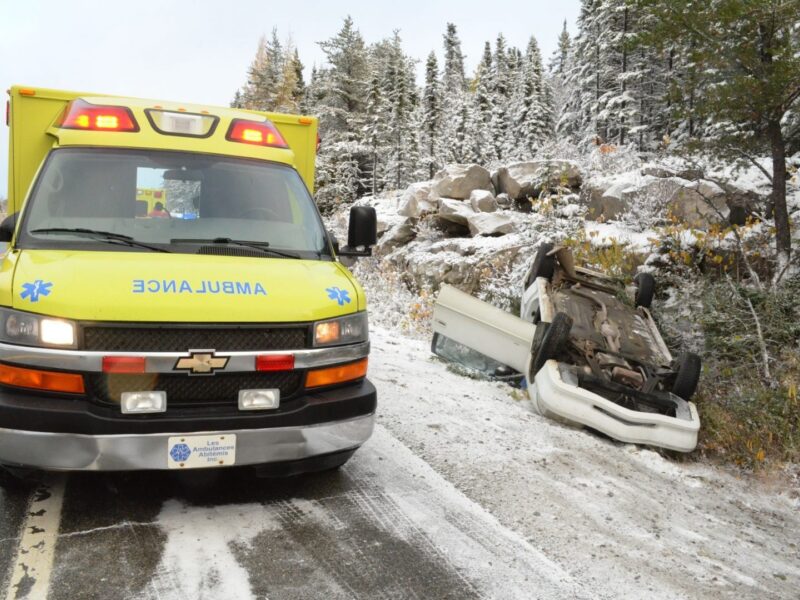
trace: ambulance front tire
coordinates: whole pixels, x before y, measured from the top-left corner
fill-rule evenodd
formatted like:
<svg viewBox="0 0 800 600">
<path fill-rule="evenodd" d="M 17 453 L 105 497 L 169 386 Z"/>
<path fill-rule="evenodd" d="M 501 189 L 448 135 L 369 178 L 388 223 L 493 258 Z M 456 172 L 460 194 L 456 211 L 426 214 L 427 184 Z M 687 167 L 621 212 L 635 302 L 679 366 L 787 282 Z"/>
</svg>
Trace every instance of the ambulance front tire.
<svg viewBox="0 0 800 600">
<path fill-rule="evenodd" d="M 255 466 L 255 475 L 260 478 L 281 478 L 289 476 L 337 471 L 342 468 L 359 448 L 352 449 L 301 460 L 278 463 L 268 463 Z"/>
<path fill-rule="evenodd" d="M 43 478 L 43 472 L 39 470 L 16 467 L 0 464 L 0 489 L 13 490 L 28 490 L 38 486 L 41 482 Z"/>
</svg>

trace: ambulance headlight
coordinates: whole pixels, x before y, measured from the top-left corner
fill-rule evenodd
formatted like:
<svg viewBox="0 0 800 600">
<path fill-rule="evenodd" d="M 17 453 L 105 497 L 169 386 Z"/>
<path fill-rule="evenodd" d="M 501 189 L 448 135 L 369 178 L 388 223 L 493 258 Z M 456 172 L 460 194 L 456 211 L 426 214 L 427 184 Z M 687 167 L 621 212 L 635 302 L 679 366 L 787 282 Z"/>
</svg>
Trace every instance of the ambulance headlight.
<svg viewBox="0 0 800 600">
<path fill-rule="evenodd" d="M 315 323 L 314 328 L 314 346 L 316 347 L 349 344 L 364 342 L 369 339 L 367 314 L 365 311 L 347 316 Z"/>
<path fill-rule="evenodd" d="M 48 317 L 7 309 L 0 309 L 0 322 L 2 322 L 2 329 L 0 329 L 0 341 L 7 343 L 34 346 L 76 348 L 76 329 L 74 323 L 67 320 Z"/>
</svg>

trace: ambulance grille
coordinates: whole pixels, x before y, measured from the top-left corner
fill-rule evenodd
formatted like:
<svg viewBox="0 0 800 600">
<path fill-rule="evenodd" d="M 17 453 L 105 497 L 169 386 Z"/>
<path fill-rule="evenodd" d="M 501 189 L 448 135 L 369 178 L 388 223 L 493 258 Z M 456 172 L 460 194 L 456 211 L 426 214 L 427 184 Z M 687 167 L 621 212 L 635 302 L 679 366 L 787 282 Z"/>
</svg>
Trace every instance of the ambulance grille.
<svg viewBox="0 0 800 600">
<path fill-rule="evenodd" d="M 195 349 L 211 349 L 221 351 L 299 350 L 307 347 L 308 331 L 307 326 L 283 327 L 214 327 L 200 326 L 178 327 L 139 327 L 85 326 L 83 333 L 83 346 L 85 350 L 112 352 L 184 352 Z"/>
<path fill-rule="evenodd" d="M 291 399 L 300 390 L 304 373 L 295 371 L 289 372 L 259 373 L 219 373 L 213 376 L 189 376 L 185 374 L 99 374 L 87 376 L 88 393 L 101 403 L 119 405 L 122 393 L 129 391 L 148 391 L 157 390 L 166 392 L 168 408 L 172 406 L 225 405 L 236 407 L 238 403 L 238 392 L 243 389 L 280 389 L 281 402 Z"/>
</svg>

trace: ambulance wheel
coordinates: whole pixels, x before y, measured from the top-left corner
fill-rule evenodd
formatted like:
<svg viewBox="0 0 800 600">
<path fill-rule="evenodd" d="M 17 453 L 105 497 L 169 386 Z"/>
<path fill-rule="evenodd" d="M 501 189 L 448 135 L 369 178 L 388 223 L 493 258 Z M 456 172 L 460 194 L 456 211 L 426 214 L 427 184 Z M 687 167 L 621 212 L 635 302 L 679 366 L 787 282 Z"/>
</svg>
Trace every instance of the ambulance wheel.
<svg viewBox="0 0 800 600">
<path fill-rule="evenodd" d="M 539 345 L 535 350 L 534 358 L 530 375 L 531 380 L 545 364 L 549 360 L 554 359 L 561 355 L 566 348 L 569 339 L 573 321 L 571 317 L 565 313 L 559 312 L 554 317 L 543 336 Z"/>
<path fill-rule="evenodd" d="M 701 373 L 701 358 L 696 354 L 689 352 L 684 352 L 679 355 L 675 362 L 676 369 L 676 376 L 672 388 L 672 393 L 687 401 L 694 395 L 698 385 Z"/>
<path fill-rule="evenodd" d="M 653 276 L 648 273 L 639 273 L 634 278 L 634 282 L 636 286 L 635 302 L 635 306 L 639 307 L 650 308 L 654 297 L 656 284 Z"/>
<path fill-rule="evenodd" d="M 538 277 L 543 277 L 549 280 L 553 277 L 555 266 L 555 257 L 547 255 L 555 248 L 552 243 L 541 243 L 538 247 L 527 277 L 525 283 L 525 289 L 528 289 L 535 281 Z"/>
<path fill-rule="evenodd" d="M 41 483 L 43 476 L 41 471 L 4 465 L 0 465 L 0 488 L 8 490 L 29 490 L 35 488 Z"/>
</svg>

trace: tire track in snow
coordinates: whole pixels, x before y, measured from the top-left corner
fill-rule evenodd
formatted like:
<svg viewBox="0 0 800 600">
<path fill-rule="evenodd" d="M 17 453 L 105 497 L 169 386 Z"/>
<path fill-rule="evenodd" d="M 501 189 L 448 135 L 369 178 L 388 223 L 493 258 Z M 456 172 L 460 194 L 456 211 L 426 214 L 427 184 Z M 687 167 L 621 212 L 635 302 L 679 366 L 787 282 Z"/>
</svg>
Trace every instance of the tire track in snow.
<svg viewBox="0 0 800 600">
<path fill-rule="evenodd" d="M 287 495 L 276 491 L 283 481 L 254 482 L 251 496 L 262 492 L 264 501 L 216 506 L 195 506 L 180 500 L 167 500 L 156 521 L 167 537 L 165 549 L 146 597 L 181 598 L 267 598 L 271 600 L 317 598 L 359 598 L 385 600 L 424 598 L 468 600 L 472 598 L 591 598 L 569 575 L 446 482 L 423 461 L 379 426 L 374 436 L 343 470 L 304 478 L 308 486 L 300 486 Z"/>
</svg>

